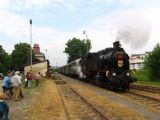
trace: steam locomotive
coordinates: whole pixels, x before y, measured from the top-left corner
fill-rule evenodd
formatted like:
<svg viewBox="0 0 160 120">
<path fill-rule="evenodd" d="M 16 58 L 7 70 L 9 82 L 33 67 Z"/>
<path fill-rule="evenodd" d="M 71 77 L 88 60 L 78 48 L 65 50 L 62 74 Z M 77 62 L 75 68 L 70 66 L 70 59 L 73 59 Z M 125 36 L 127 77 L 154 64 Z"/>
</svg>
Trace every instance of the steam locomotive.
<svg viewBox="0 0 160 120">
<path fill-rule="evenodd" d="M 77 77 L 80 79 L 95 85 L 110 89 L 110 90 L 121 89 L 125 91 L 130 89 L 130 85 L 133 81 L 133 79 L 130 74 L 129 69 L 129 57 L 128 55 L 121 46 L 119 42 L 120 41 L 115 41 L 112 48 L 107 48 L 103 50 L 99 51 L 95 53 L 88 53 L 87 55 L 80 58 L 66 65 L 59 68 L 58 69 L 59 72 L 64 74 L 72 76 Z"/>
</svg>

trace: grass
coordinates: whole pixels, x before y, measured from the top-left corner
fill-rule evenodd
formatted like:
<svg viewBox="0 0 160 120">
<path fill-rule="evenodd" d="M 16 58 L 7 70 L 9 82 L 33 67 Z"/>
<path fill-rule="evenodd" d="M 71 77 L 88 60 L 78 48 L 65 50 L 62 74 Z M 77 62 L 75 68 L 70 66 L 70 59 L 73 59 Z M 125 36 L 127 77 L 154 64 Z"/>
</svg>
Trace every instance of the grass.
<svg viewBox="0 0 160 120">
<path fill-rule="evenodd" d="M 31 81 L 30 79 L 31 89 L 37 88 L 35 86 L 35 80 L 33 78 Z M 24 87 L 26 83 L 24 76 L 22 78 L 22 86 Z M 46 80 L 47 79 L 43 78 L 40 78 L 39 83 L 40 86 L 42 84 L 40 83 Z"/>
<path fill-rule="evenodd" d="M 35 88 L 35 80 L 31 80 L 30 82 L 31 86 L 31 88 Z M 23 88 L 25 86 L 26 82 L 23 78 L 22 82 Z"/>
<path fill-rule="evenodd" d="M 36 94 L 38 95 L 34 96 L 35 100 L 30 104 L 26 110 L 27 114 L 26 113 L 27 118 L 26 120 L 57 120 L 65 120 L 65 114 L 64 109 L 59 96 L 56 85 L 52 80 L 46 80 L 44 81 L 43 82 L 43 86 L 41 91 L 36 91 L 40 94 Z"/>
<path fill-rule="evenodd" d="M 134 82 L 138 84 L 151 85 L 156 86 L 160 86 L 160 79 L 156 81 L 150 80 L 148 76 L 148 71 L 143 69 L 144 70 L 138 70 L 137 73 L 137 82 Z"/>
</svg>

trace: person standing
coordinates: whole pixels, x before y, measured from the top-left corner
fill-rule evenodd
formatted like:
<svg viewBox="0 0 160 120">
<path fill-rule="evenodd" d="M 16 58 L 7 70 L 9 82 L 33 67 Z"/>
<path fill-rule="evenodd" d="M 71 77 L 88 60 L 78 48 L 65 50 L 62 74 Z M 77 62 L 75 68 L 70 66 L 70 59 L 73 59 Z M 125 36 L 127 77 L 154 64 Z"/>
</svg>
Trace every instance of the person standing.
<svg viewBox="0 0 160 120">
<path fill-rule="evenodd" d="M 28 80 L 28 88 L 32 87 L 31 86 L 32 75 L 33 74 L 29 73 Z"/>
<path fill-rule="evenodd" d="M 20 72 L 18 72 L 19 79 L 20 81 L 19 80 L 20 86 L 20 97 L 23 98 L 24 97 L 22 93 L 22 78 Z"/>
<path fill-rule="evenodd" d="M 30 80 L 32 80 L 32 76 L 31 73 L 27 72 L 26 78 L 27 80 L 25 86 L 25 87 L 30 88 Z"/>
<path fill-rule="evenodd" d="M 19 72 L 16 72 L 12 79 L 12 81 L 13 85 L 12 83 L 13 87 L 14 94 L 13 95 L 13 99 L 17 101 L 18 100 L 20 100 L 20 95 L 21 83 L 22 85 L 20 78 L 19 74 L 18 76 Z"/>
<path fill-rule="evenodd" d="M 34 76 L 35 83 L 35 87 L 38 87 L 40 78 L 40 71 L 39 73 L 35 73 Z"/>
<path fill-rule="evenodd" d="M 23 87 L 27 88 L 28 86 L 28 78 L 27 80 L 29 72 L 28 71 L 25 77 L 25 86 Z"/>
<path fill-rule="evenodd" d="M 45 73 L 41 74 L 43 75 L 43 79 L 44 81 L 46 76 Z"/>
<path fill-rule="evenodd" d="M 2 87 L 3 89 L 3 93 L 9 92 L 9 94 L 7 95 L 11 96 L 12 95 L 11 82 L 11 72 L 8 72 L 6 77 L 4 77 Z"/>
</svg>

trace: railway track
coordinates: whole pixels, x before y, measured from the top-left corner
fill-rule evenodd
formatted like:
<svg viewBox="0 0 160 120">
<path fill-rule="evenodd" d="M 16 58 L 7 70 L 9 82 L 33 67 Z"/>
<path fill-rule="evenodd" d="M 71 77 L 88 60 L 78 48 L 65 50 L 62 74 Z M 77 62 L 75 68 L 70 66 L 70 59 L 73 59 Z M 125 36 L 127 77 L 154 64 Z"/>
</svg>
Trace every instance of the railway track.
<svg viewBox="0 0 160 120">
<path fill-rule="evenodd" d="M 91 103 L 76 90 L 70 86 L 63 80 L 55 80 L 60 97 L 63 105 L 67 120 L 75 120 L 73 119 L 82 120 L 110 120 L 106 115 L 105 113 L 100 110 L 95 106 Z"/>
<path fill-rule="evenodd" d="M 137 93 L 133 92 L 128 92 L 123 95 L 129 97 L 129 99 L 133 99 L 132 100 L 140 102 L 142 104 L 148 106 L 146 107 L 150 107 L 157 111 L 160 111 L 160 99 L 157 99 L 152 97 Z"/>
<path fill-rule="evenodd" d="M 137 85 L 133 84 L 131 87 L 131 89 L 134 89 L 144 91 L 152 92 L 156 93 L 160 93 L 160 87 L 150 86 L 141 85 Z"/>
</svg>

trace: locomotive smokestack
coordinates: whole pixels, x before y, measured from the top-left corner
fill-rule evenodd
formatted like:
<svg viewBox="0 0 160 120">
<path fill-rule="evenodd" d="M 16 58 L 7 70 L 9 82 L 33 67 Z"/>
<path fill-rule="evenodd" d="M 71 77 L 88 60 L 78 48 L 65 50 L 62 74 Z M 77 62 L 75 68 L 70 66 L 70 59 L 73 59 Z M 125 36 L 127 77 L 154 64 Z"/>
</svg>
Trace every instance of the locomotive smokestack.
<svg viewBox="0 0 160 120">
<path fill-rule="evenodd" d="M 117 50 L 121 47 L 120 46 L 119 41 L 115 41 L 113 44 L 114 49 Z"/>
</svg>

